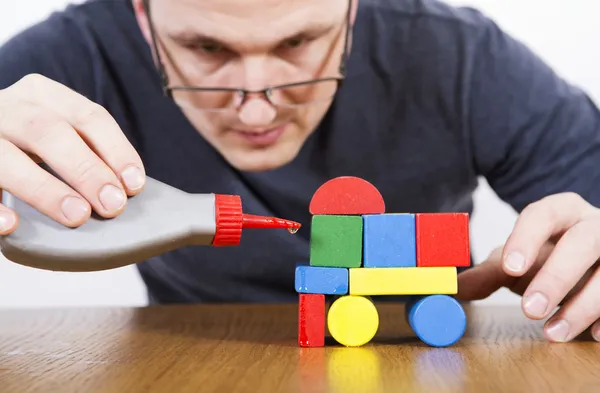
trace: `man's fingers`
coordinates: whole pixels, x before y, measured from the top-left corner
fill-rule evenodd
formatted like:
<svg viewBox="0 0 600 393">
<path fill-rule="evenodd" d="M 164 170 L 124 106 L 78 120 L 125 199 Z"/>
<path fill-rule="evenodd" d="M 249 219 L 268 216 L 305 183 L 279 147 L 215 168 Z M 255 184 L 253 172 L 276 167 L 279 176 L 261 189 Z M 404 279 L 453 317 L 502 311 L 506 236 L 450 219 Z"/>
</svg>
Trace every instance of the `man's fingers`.
<svg viewBox="0 0 600 393">
<path fill-rule="evenodd" d="M 561 342 L 569 341 L 576 337 L 592 325 L 591 333 L 597 341 L 600 339 L 600 326 L 597 321 L 600 317 L 600 302 L 597 301 L 600 297 L 600 272 L 596 270 L 581 291 L 569 299 L 546 323 L 544 328 L 544 332 L 547 338 L 552 341 Z"/>
<path fill-rule="evenodd" d="M 0 203 L 0 235 L 5 235 L 9 234 L 15 230 L 18 225 L 18 216 L 13 210 L 8 208 Z M 0 195 L 2 194 L 2 190 L 0 190 Z"/>
<path fill-rule="evenodd" d="M 458 292 L 455 296 L 457 300 L 468 301 L 480 300 L 489 296 L 503 286 L 503 279 L 507 276 L 503 273 L 501 277 L 495 270 L 487 268 L 484 263 L 462 272 L 458 275 Z"/>
<path fill-rule="evenodd" d="M 79 225 L 89 218 L 91 211 L 90 205 L 84 198 L 68 186 L 37 165 L 20 149 L 5 139 L 0 138 L 0 187 L 56 221 L 70 227 L 74 227 Z"/>
<path fill-rule="evenodd" d="M 590 329 L 591 334 L 594 340 L 599 341 L 600 343 L 600 318 L 594 322 Z"/>
<path fill-rule="evenodd" d="M 505 246 L 502 259 L 504 270 L 508 275 L 519 276 L 523 274 L 534 264 L 543 245 L 554 236 L 567 230 L 586 217 L 592 214 L 597 214 L 595 209 L 579 196 L 573 193 L 564 193 L 547 197 L 526 207 L 519 216 L 512 232 Z"/>
<path fill-rule="evenodd" d="M 539 319 L 544 318 L 557 307 L 560 303 L 578 283 L 589 269 L 596 261 L 600 252 L 600 217 L 593 217 L 579 222 L 566 232 L 557 244 L 545 263 L 534 277 L 523 295 L 523 306 L 525 314 L 530 318 Z"/>
<path fill-rule="evenodd" d="M 30 159 L 37 164 L 39 164 L 43 163 L 43 161 L 40 157 L 35 154 L 26 152 Z"/>
<path fill-rule="evenodd" d="M 112 170 L 122 183 L 128 195 L 133 195 L 140 192 L 145 182 L 145 173 L 141 158 L 126 137 L 113 117 L 101 106 L 61 84 L 39 75 L 29 75 L 14 85 L 14 92 L 23 99 L 46 108 L 54 112 L 75 129 L 86 143 Z"/>
<path fill-rule="evenodd" d="M 499 258 L 494 258 L 492 254 L 487 260 L 478 265 L 464 271 L 458 275 L 458 293 L 455 297 L 459 300 L 466 301 L 471 301 L 484 299 L 492 294 L 502 287 L 510 287 L 515 278 L 505 274 L 502 269 Z"/>
<path fill-rule="evenodd" d="M 497 248 L 488 256 L 487 260 L 480 264 L 461 273 L 458 277 L 459 288 L 458 299 L 467 301 L 472 300 L 479 300 L 487 297 L 492 294 L 501 287 L 505 287 L 514 293 L 521 295 L 526 289 L 531 280 L 537 273 L 548 257 L 554 248 L 554 245 L 548 242 L 543 245 L 535 262 L 523 276 L 519 277 L 508 276 L 503 269 L 501 257 L 503 252 L 503 248 Z"/>
<path fill-rule="evenodd" d="M 0 124 L 2 133 L 11 137 L 10 141 L 19 148 L 37 155 L 65 181 L 82 195 L 93 207 L 96 212 L 105 217 L 115 217 L 124 208 L 127 198 L 121 182 L 112 170 L 86 144 L 69 123 L 53 112 L 41 106 L 17 100 L 10 117 L 5 117 L 4 121 Z M 22 170 L 20 166 L 15 165 L 5 171 L 18 171 Z"/>
</svg>

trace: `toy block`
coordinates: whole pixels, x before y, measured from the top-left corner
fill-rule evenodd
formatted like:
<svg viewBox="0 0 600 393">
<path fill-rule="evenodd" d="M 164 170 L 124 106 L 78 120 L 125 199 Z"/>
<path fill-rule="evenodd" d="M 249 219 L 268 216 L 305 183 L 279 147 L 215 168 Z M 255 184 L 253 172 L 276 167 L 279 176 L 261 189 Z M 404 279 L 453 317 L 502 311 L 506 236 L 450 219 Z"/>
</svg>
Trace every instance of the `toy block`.
<svg viewBox="0 0 600 393">
<path fill-rule="evenodd" d="M 301 265 L 297 265 L 295 273 L 295 285 L 297 293 L 307 293 L 333 295 L 344 295 L 348 293 L 349 283 L 348 272 L 348 268 L 322 267 Z"/>
<path fill-rule="evenodd" d="M 394 295 L 407 297 L 405 317 L 409 325 L 422 342 L 430 346 L 441 347 L 453 345 L 461 338 L 466 330 L 466 316 L 461 304 L 450 295 L 458 294 L 458 271 L 460 267 L 468 267 L 471 262 L 469 238 L 469 215 L 465 213 L 386 213 L 383 197 L 374 185 L 365 180 L 350 176 L 341 176 L 328 181 L 320 186 L 311 199 L 309 208 L 312 218 L 309 262 L 296 265 L 295 276 L 295 287 L 299 297 L 298 343 L 300 347 L 321 347 L 325 345 L 326 328 L 334 340 L 346 347 L 360 347 L 370 342 L 379 330 L 379 314 L 370 296 Z M 337 297 L 328 309 L 326 298 L 329 294 Z M 338 366 L 327 367 L 332 376 L 338 376 Z M 360 370 L 364 370 L 365 364 L 360 364 Z"/>
<path fill-rule="evenodd" d="M 413 295 L 436 294 L 457 294 L 457 267 L 401 267 L 399 268 L 353 268 L 349 269 L 349 295 Z"/>
<path fill-rule="evenodd" d="M 467 213 L 422 213 L 416 215 L 416 241 L 417 267 L 442 267 L 446 266 L 463 267 L 470 265 L 469 224 L 469 217 Z"/>
<path fill-rule="evenodd" d="M 458 301 L 451 297 L 446 295 L 429 295 L 407 304 L 407 310 L 408 322 L 411 328 L 421 341 L 431 346 L 438 347 L 446 347 L 455 344 L 463 335 L 466 330 L 466 315 L 463 308 Z"/>
<path fill-rule="evenodd" d="M 385 212 L 385 204 L 382 196 L 375 186 L 369 182 L 358 177 L 346 176 L 342 176 L 330 180 L 321 185 L 313 195 L 309 207 L 310 213 L 314 215 L 352 215 L 377 214 Z"/>
<path fill-rule="evenodd" d="M 348 268 L 361 266 L 362 262 L 362 252 L 363 222 L 361 216 L 315 215 L 312 219 L 310 247 L 310 266 L 337 267 L 343 267 Z"/>
<path fill-rule="evenodd" d="M 416 249 L 415 216 L 412 214 L 381 214 L 377 215 L 363 215 L 363 267 L 416 267 Z"/>
<path fill-rule="evenodd" d="M 378 312 L 373 302 L 367 297 L 346 295 L 337 299 L 332 303 L 327 316 L 327 323 L 329 332 L 334 339 L 339 343 L 348 347 L 361 346 L 369 342 L 375 335 L 379 326 L 379 317 Z"/>
<path fill-rule="evenodd" d="M 301 347 L 317 347 L 324 346 L 325 334 L 325 295 L 319 294 L 299 294 L 299 310 L 298 333 L 298 342 Z"/>
</svg>

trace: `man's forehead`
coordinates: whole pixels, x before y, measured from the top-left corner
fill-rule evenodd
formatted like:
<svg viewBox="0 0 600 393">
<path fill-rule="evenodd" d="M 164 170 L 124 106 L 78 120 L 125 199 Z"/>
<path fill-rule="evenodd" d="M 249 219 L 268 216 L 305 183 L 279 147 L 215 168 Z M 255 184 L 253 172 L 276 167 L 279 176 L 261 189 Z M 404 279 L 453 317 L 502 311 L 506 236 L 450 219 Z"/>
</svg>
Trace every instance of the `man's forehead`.
<svg viewBox="0 0 600 393">
<path fill-rule="evenodd" d="M 238 0 L 154 0 L 153 6 L 159 4 L 165 7 L 181 7 L 189 10 L 194 9 L 201 10 L 206 12 L 225 15 L 254 17 L 257 15 L 262 15 L 281 16 L 282 13 L 288 13 L 292 11 L 310 10 L 317 11 L 323 11 L 339 9 L 340 7 L 348 4 L 348 0 L 246 0 L 242 1 Z"/>
<path fill-rule="evenodd" d="M 286 38 L 299 33 L 324 31 L 340 24 L 343 20 L 349 0 L 249 0 L 245 1 L 233 0 L 170 0 L 160 7 L 160 11 L 164 11 L 164 27 L 172 37 L 182 39 L 193 39 L 199 36 L 209 37 L 224 42 L 252 41 L 258 43 L 280 38 Z"/>
</svg>

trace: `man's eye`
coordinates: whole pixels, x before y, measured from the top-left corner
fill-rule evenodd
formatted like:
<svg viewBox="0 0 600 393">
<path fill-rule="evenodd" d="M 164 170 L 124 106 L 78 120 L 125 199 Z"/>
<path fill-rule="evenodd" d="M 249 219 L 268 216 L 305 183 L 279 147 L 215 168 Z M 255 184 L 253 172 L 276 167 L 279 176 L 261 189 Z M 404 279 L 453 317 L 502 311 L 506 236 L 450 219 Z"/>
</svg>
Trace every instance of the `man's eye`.
<svg viewBox="0 0 600 393">
<path fill-rule="evenodd" d="M 200 45 L 200 48 L 202 51 L 210 54 L 217 53 L 223 49 L 222 45 L 221 45 L 214 43 L 206 43 L 208 44 L 204 44 Z"/>
<path fill-rule="evenodd" d="M 305 41 L 303 38 L 294 38 L 296 39 L 291 39 L 286 41 L 285 44 L 286 47 L 291 48 L 296 48 L 302 45 Z"/>
</svg>

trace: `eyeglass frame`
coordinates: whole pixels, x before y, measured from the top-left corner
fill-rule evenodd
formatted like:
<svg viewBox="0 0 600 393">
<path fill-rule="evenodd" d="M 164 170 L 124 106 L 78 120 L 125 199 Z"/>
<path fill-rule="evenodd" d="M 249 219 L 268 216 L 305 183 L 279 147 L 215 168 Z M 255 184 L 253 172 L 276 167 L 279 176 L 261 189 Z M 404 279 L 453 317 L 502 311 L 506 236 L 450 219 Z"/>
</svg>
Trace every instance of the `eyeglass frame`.
<svg viewBox="0 0 600 393">
<path fill-rule="evenodd" d="M 271 95 L 273 90 L 309 85 L 323 82 L 332 81 L 336 81 L 336 90 L 341 87 L 346 76 L 346 70 L 349 54 L 348 47 L 351 25 L 351 13 L 353 0 L 348 0 L 348 8 L 345 21 L 346 31 L 344 41 L 344 46 L 338 71 L 340 75 L 339 77 L 325 77 L 290 83 L 270 86 L 266 88 L 257 90 L 249 90 L 241 88 L 223 87 L 180 86 L 169 86 L 170 82 L 158 48 L 157 35 L 151 19 L 150 6 L 150 0 L 142 0 L 142 5 L 148 18 L 148 22 L 153 49 L 156 55 L 157 71 L 161 80 L 161 87 L 164 95 L 173 100 L 173 90 L 194 91 L 206 91 L 238 93 L 241 97 L 238 104 L 233 107 L 238 108 L 245 102 L 246 98 L 249 94 L 261 94 L 268 100 L 270 104 L 276 107 L 280 106 L 272 101 Z M 217 110 L 232 109 L 230 107 L 215 109 L 208 110 Z M 296 106 L 310 105 L 311 102 L 297 105 Z"/>
</svg>

